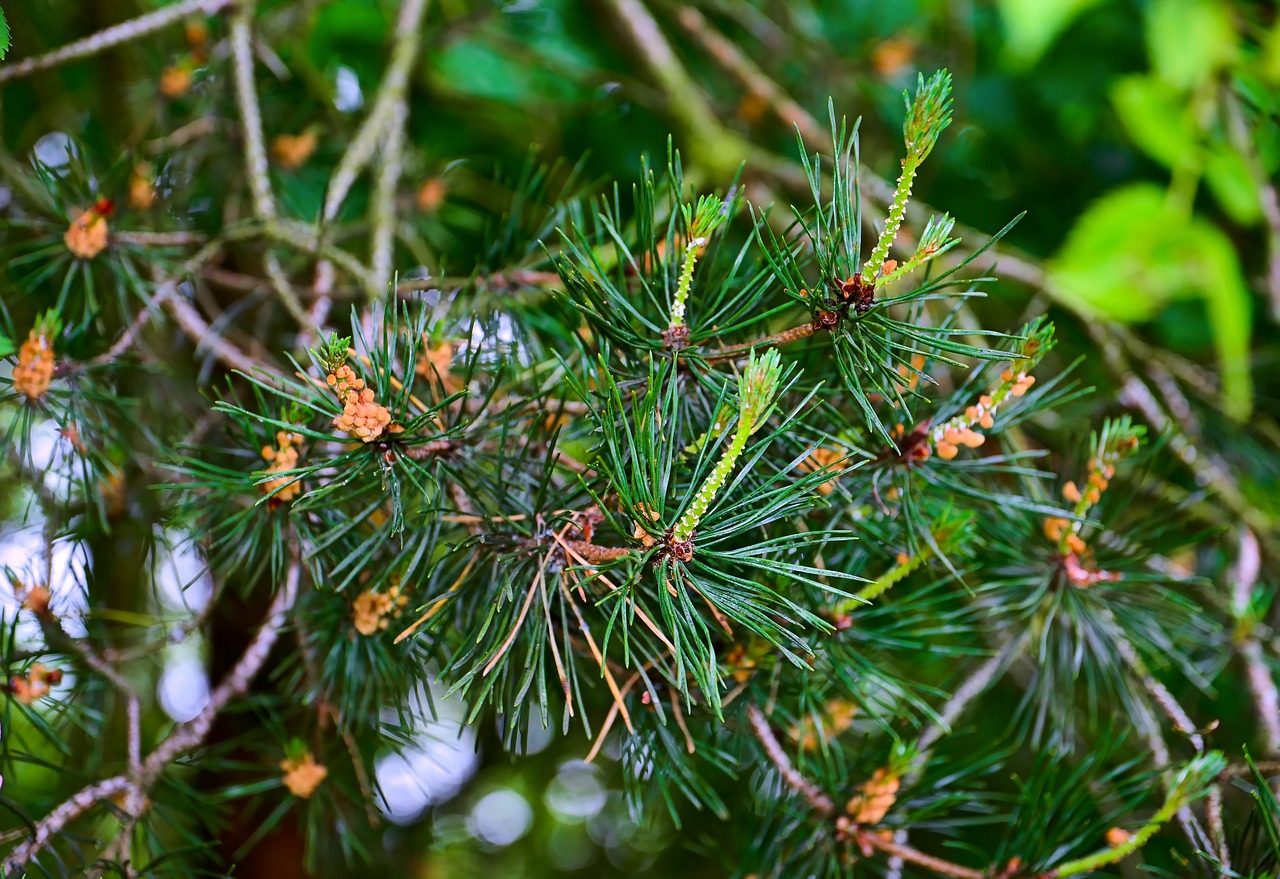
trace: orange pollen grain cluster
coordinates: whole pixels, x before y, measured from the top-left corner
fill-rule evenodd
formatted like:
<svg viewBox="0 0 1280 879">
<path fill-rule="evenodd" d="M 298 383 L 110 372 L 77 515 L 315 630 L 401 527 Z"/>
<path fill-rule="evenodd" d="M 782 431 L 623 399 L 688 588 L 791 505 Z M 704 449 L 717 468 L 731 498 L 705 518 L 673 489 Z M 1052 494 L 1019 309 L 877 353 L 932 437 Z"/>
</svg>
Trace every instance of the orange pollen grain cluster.
<svg viewBox="0 0 1280 879">
<path fill-rule="evenodd" d="M 276 434 L 276 447 L 264 446 L 261 451 L 261 456 L 271 465 L 266 468 L 267 473 L 286 473 L 297 468 L 299 456 L 299 447 L 303 440 L 301 435 L 282 430 Z M 295 499 L 301 491 L 301 481 L 295 476 L 282 476 L 260 483 L 261 490 L 275 501 L 286 502 Z"/>
<path fill-rule="evenodd" d="M 280 165 L 287 170 L 296 170 L 308 160 L 318 145 L 318 138 L 314 132 L 305 131 L 299 135 L 282 134 L 277 136 L 274 140 L 271 147 L 273 156 Z"/>
<path fill-rule="evenodd" d="M 105 216 L 95 207 L 86 210 L 74 218 L 64 236 L 64 244 L 71 253 L 78 258 L 88 260 L 93 259 L 108 246 L 109 229 Z"/>
<path fill-rule="evenodd" d="M 54 355 L 51 341 L 45 334 L 32 330 L 20 348 L 17 365 L 13 369 L 12 378 L 14 390 L 32 400 L 41 398 L 49 389 L 55 370 Z"/>
<path fill-rule="evenodd" d="M 62 672 L 56 669 L 50 670 L 40 663 L 35 663 L 29 669 L 25 676 L 13 676 L 9 682 L 9 689 L 13 697 L 25 704 L 30 705 L 49 694 L 51 687 L 60 683 L 62 679 Z"/>
<path fill-rule="evenodd" d="M 1131 840 L 1132 834 L 1128 831 L 1119 827 L 1111 827 L 1106 831 L 1105 838 L 1108 846 L 1114 848 L 1124 845 Z"/>
<path fill-rule="evenodd" d="M 976 448 L 985 443 L 985 435 L 974 428 L 979 427 L 987 431 L 994 427 L 994 416 L 1001 403 L 1008 398 L 1023 396 L 1035 382 L 1035 378 L 1025 372 L 1016 372 L 1007 368 L 1001 375 L 1001 386 L 991 394 L 982 394 L 977 404 L 967 407 L 963 415 L 954 418 L 934 429 L 930 436 L 939 456 L 947 461 L 956 457 L 961 447 Z"/>
<path fill-rule="evenodd" d="M 304 800 L 311 797 L 327 775 L 327 768 L 315 762 L 313 757 L 309 752 L 299 758 L 282 760 L 279 765 L 284 774 L 282 779 L 285 786 L 293 795 Z"/>
<path fill-rule="evenodd" d="M 49 614 L 52 595 L 50 590 L 44 585 L 27 586 L 14 579 L 13 584 L 15 596 L 21 605 L 22 609 L 29 610 L 38 616 L 42 617 Z"/>
<path fill-rule="evenodd" d="M 159 89 L 164 98 L 175 99 L 182 96 L 190 89 L 194 79 L 193 72 L 186 63 L 178 63 L 165 68 L 162 72 L 159 81 Z"/>
<path fill-rule="evenodd" d="M 813 472 L 825 469 L 829 474 L 829 478 L 818 486 L 817 491 L 824 496 L 832 493 L 838 481 L 840 472 L 847 469 L 848 463 L 838 463 L 845 457 L 845 453 L 839 449 L 823 447 L 819 447 L 814 449 L 800 465 L 805 472 Z"/>
<path fill-rule="evenodd" d="M 140 162 L 135 167 L 128 183 L 128 196 L 127 200 L 130 207 L 139 210 L 148 210 L 153 206 L 156 199 L 156 194 L 153 170 L 150 164 L 145 162 Z"/>
<path fill-rule="evenodd" d="M 349 366 L 343 365 L 327 376 L 327 382 L 343 405 L 343 413 L 333 420 L 333 425 L 366 443 L 376 440 L 391 423 L 390 412 L 375 400 L 373 390 L 367 387 L 363 379 L 358 378 Z"/>
<path fill-rule="evenodd" d="M 857 705 L 844 699 L 835 698 L 828 702 L 824 707 L 821 727 L 812 715 L 806 715 L 800 724 L 791 728 L 790 733 L 792 738 L 797 741 L 804 750 L 809 751 L 818 747 L 820 741 L 829 741 L 850 728 L 857 714 Z"/>
<path fill-rule="evenodd" d="M 357 597 L 353 603 L 353 619 L 355 628 L 361 635 L 370 636 L 388 627 L 391 616 L 398 614 L 408 600 L 397 584 L 388 593 L 377 593 L 367 590 Z"/>
<path fill-rule="evenodd" d="M 1073 525 L 1068 519 L 1059 517 L 1049 517 L 1044 520 L 1043 529 L 1046 537 L 1056 543 L 1065 541 L 1065 545 L 1070 552 L 1078 555 L 1087 552 L 1087 547 L 1084 541 L 1073 529 Z"/>
<path fill-rule="evenodd" d="M 725 657 L 725 663 L 729 667 L 731 675 L 737 683 L 746 683 L 755 672 L 757 663 L 754 657 L 750 656 L 744 643 L 737 643 Z"/>
<path fill-rule="evenodd" d="M 895 803 L 900 784 L 899 778 L 882 768 L 875 771 L 870 778 L 860 786 L 859 791 L 847 802 L 846 811 L 856 824 L 875 824 L 882 820 Z"/>
</svg>

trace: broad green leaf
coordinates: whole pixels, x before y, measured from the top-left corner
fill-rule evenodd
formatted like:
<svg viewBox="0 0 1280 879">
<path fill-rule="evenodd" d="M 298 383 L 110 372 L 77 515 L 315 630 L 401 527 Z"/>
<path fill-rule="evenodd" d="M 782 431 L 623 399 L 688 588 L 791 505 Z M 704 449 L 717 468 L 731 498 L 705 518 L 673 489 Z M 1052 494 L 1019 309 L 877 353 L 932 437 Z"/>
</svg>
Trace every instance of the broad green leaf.
<svg viewBox="0 0 1280 879">
<path fill-rule="evenodd" d="M 1176 89 L 1158 78 L 1147 75 L 1136 75 L 1122 78 L 1113 88 L 1111 97 L 1120 121 L 1135 144 L 1152 158 L 1169 168 L 1189 167 L 1198 162 L 1198 139 L 1188 103 Z"/>
<path fill-rule="evenodd" d="M 1005 53 L 1009 61 L 1016 67 L 1029 67 L 1034 64 L 1056 39 L 1080 13 L 1090 7 L 1098 4 L 1102 0 L 999 0 L 999 7 L 1005 25 L 1006 39 Z"/>
<path fill-rule="evenodd" d="M 1248 288 L 1232 243 L 1218 228 L 1202 221 L 1193 221 L 1193 233 L 1199 246 L 1190 263 L 1191 270 L 1199 273 L 1200 291 L 1205 298 L 1220 363 L 1226 412 L 1239 419 L 1247 417 L 1252 407 L 1253 391 L 1249 366 L 1251 319 L 1251 302 Z"/>
<path fill-rule="evenodd" d="M 1274 83 L 1280 83 L 1280 19 L 1277 19 L 1264 41 L 1263 47 L 1262 64 L 1263 75 Z"/>
<path fill-rule="evenodd" d="M 1221 370 L 1226 411 L 1236 418 L 1246 417 L 1252 406 L 1252 388 L 1248 365 L 1251 310 L 1249 295 L 1235 251 L 1226 236 L 1213 225 L 1189 216 L 1170 204 L 1163 191 L 1153 184 L 1137 184 L 1113 191 L 1095 202 L 1079 220 L 1049 266 L 1050 280 L 1068 305 L 1082 312 L 1129 324 L 1153 319 L 1171 300 L 1201 297 L 1208 313 Z"/>
<path fill-rule="evenodd" d="M 1232 20 L 1233 13 L 1229 5 L 1218 0 L 1155 0 L 1149 10 L 1146 32 L 1150 58 L 1154 72 L 1168 83 L 1179 88 L 1191 88 L 1205 82 L 1218 70 L 1234 60 L 1238 50 L 1238 38 Z"/>
<path fill-rule="evenodd" d="M 1149 156 L 1169 169 L 1189 169 L 1203 173 L 1210 189 L 1234 221 L 1251 226 L 1262 217 L 1255 184 L 1246 163 L 1237 152 L 1224 145 L 1205 145 L 1194 122 L 1192 104 L 1187 95 L 1166 81 L 1151 75 L 1136 75 L 1121 79 L 1113 88 L 1111 97 L 1119 119 L 1133 142 Z"/>
<path fill-rule="evenodd" d="M 1257 186 L 1247 164 L 1238 152 L 1225 146 L 1218 146 L 1210 151 L 1205 164 L 1205 178 L 1209 188 L 1224 209 L 1234 221 L 1242 225 L 1252 225 L 1262 220 L 1262 215 Z"/>
</svg>

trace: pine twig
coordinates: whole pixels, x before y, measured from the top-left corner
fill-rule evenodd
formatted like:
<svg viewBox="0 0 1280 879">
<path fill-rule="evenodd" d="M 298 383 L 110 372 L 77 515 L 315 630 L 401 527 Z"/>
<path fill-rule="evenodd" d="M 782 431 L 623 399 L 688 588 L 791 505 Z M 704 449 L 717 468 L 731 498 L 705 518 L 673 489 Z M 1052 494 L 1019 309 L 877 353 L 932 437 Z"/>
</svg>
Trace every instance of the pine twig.
<svg viewBox="0 0 1280 879">
<path fill-rule="evenodd" d="M 254 65 L 251 24 L 253 12 L 253 0 L 245 0 L 231 20 L 229 43 L 231 49 L 235 97 L 241 124 L 244 149 L 244 161 L 252 195 L 255 215 L 265 220 L 276 216 L 276 207 L 268 175 L 268 162 L 261 113 L 254 78 Z"/>
<path fill-rule="evenodd" d="M 339 161 L 330 180 L 322 212 L 322 221 L 327 224 L 335 219 L 357 177 L 372 159 L 379 145 L 400 113 L 408 113 L 405 104 L 410 72 L 419 50 L 421 25 L 427 6 L 427 0 L 404 0 L 396 25 L 391 58 L 369 114 Z"/>
<path fill-rule="evenodd" d="M 1280 698 L 1275 681 L 1265 660 L 1261 644 L 1253 631 L 1244 631 L 1236 647 L 1245 665 L 1248 683 L 1260 724 L 1265 734 L 1265 748 L 1268 755 L 1280 754 Z M 1237 562 L 1232 573 L 1232 594 L 1231 611 L 1239 627 L 1249 611 L 1252 592 L 1261 569 L 1261 554 L 1257 539 L 1248 528 L 1241 528 Z"/>
<path fill-rule="evenodd" d="M 162 304 L 182 330 L 196 345 L 197 351 L 204 349 L 229 368 L 250 375 L 263 375 L 279 383 L 285 382 L 285 376 L 275 368 L 255 358 L 215 332 L 197 310 L 180 295 L 172 294 L 162 299 Z"/>
<path fill-rule="evenodd" d="M 125 776 L 121 775 L 103 780 L 87 786 L 63 802 L 40 821 L 30 839 L 14 849 L 3 863 L 2 871 L 5 876 L 22 876 L 25 865 L 36 855 L 68 824 L 101 802 L 122 793 L 126 793 L 135 789 L 133 783 Z"/>
<path fill-rule="evenodd" d="M 403 171 L 403 147 L 408 110 L 407 101 L 401 100 L 394 105 L 381 152 L 381 163 L 376 177 L 371 211 L 372 219 L 370 270 L 368 297 L 372 301 L 387 298 L 391 286 L 396 220 L 396 190 Z"/>
<path fill-rule="evenodd" d="M 0 68 L 0 83 L 25 77 L 33 73 L 63 65 L 70 62 L 87 58 L 111 48 L 140 38 L 196 14 L 213 15 L 232 5 L 237 0 L 185 0 L 118 24 L 39 56 L 32 57 Z"/>
<path fill-rule="evenodd" d="M 717 349 L 698 355 L 704 362 L 711 363 L 746 357 L 753 349 L 785 345 L 811 336 L 825 328 L 818 320 L 798 325 L 748 343 Z"/>
<path fill-rule="evenodd" d="M 243 695 L 264 664 L 284 625 L 297 596 L 302 564 L 296 557 L 290 564 L 284 583 L 271 603 L 264 622 L 235 666 L 214 691 L 199 715 L 179 727 L 147 756 L 141 765 L 137 781 L 126 775 L 113 777 L 86 787 L 58 806 L 37 824 L 31 839 L 15 849 L 3 863 L 4 875 L 21 875 L 22 868 L 65 826 L 98 803 L 121 793 L 127 794 L 128 803 L 140 807 L 147 790 L 154 785 L 165 768 L 177 758 L 202 744 L 218 715 L 232 699 Z"/>
<path fill-rule="evenodd" d="M 150 787 L 169 763 L 203 743 L 217 716 L 230 701 L 244 694 L 266 661 L 284 626 L 298 594 L 302 563 L 295 557 L 290 563 L 283 584 L 270 605 L 263 623 L 237 663 L 213 692 L 205 706 L 196 717 L 180 726 L 148 756 L 143 766 L 143 783 Z"/>
<path fill-rule="evenodd" d="M 825 815 L 834 813 L 835 807 L 831 798 L 794 768 L 781 745 L 770 727 L 767 719 L 757 705 L 752 704 L 747 707 L 747 717 L 755 736 L 787 786 L 807 800 L 813 809 Z"/>
<path fill-rule="evenodd" d="M 908 863 L 922 867 L 940 875 L 955 877 L 955 879 L 989 879 L 988 873 L 959 865 L 925 853 L 891 839 L 885 839 L 873 833 L 860 831 L 857 836 L 859 844 L 864 847 L 876 849 Z"/>
</svg>

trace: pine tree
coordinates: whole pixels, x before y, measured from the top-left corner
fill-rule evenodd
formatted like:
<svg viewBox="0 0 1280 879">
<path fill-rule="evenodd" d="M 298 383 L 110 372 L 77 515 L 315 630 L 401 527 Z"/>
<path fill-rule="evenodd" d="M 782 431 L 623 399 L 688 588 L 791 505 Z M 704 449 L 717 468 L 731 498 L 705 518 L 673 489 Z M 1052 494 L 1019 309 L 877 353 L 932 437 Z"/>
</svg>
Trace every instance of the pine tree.
<svg viewBox="0 0 1280 879">
<path fill-rule="evenodd" d="M 829 103 L 829 143 L 796 126 L 804 200 L 789 209 L 754 200 L 753 151 L 726 134 L 688 176 L 676 136 L 629 181 L 583 183 L 577 168 L 536 162 L 492 189 L 475 265 L 408 276 L 431 246 L 409 218 L 409 74 L 423 43 L 425 0 L 403 0 L 380 85 L 339 142 L 306 128 L 267 139 L 264 120 L 287 99 L 259 69 L 254 4 L 187 0 L 121 25 L 130 41 L 186 20 L 184 52 L 156 81 L 175 126 L 144 151 L 111 153 L 72 141 L 58 159 L 5 160 L 19 211 L 7 216 L 0 406 L 8 508 L 31 551 L 3 568 L 9 587 L 0 766 L 23 796 L 8 800 L 2 875 L 221 875 L 266 835 L 300 824 L 311 869 L 363 868 L 385 844 L 373 761 L 411 745 L 445 693 L 516 756 L 546 727 L 620 786 L 636 823 L 680 828 L 700 812 L 725 875 L 1061 879 L 1147 867 L 1159 875 L 1274 876 L 1280 853 L 1280 816 L 1266 763 L 1247 757 L 1280 745 L 1216 723 L 1204 692 L 1249 687 L 1265 733 L 1277 727 L 1269 598 L 1250 559 L 1272 556 L 1275 531 L 1244 528 L 1231 583 L 1188 573 L 1174 558 L 1221 530 L 1194 522 L 1205 493 L 1180 489 L 1172 469 L 1182 435 L 1165 424 L 1141 424 L 1083 384 L 1081 362 L 1062 356 L 1050 314 L 985 329 L 978 308 L 1008 226 L 977 241 L 946 213 L 916 219 L 913 187 L 953 121 L 951 75 L 920 76 L 904 97 L 900 177 L 874 199 L 860 158 L 858 128 Z M 211 692 L 185 720 L 163 722 L 150 692 L 163 653 L 201 636 L 214 646 Z M 0 82 L 94 54 L 101 46 L 76 43 L 65 52 L 0 66 Z M 180 137 L 212 108 L 236 123 L 237 141 Z M 182 555 L 199 560 L 164 600 L 148 594 Z M 322 198 L 300 199 L 296 174 L 323 163 Z M 217 845 L 229 816 L 251 816 L 251 837 Z M 420 210 L 436 211 L 446 184 L 434 177 L 415 193 Z M 206 317 L 214 289 L 242 294 L 216 323 Z"/>
</svg>

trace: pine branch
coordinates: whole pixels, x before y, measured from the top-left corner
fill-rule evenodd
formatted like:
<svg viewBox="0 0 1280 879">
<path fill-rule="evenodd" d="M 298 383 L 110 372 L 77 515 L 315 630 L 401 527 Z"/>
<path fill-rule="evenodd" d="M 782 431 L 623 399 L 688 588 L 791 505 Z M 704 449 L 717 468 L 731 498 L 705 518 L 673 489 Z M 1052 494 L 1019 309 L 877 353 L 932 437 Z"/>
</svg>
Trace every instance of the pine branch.
<svg viewBox="0 0 1280 879">
<path fill-rule="evenodd" d="M 232 68 L 236 105 L 240 117 L 244 154 L 244 163 L 250 186 L 255 215 L 264 220 L 276 217 L 276 206 L 268 174 L 268 162 L 260 108 L 255 84 L 252 25 L 255 0 L 244 0 L 232 17 L 229 38 L 232 56 Z"/>
<path fill-rule="evenodd" d="M 385 299 L 390 291 L 392 278 L 393 246 L 396 221 L 396 191 L 403 169 L 403 147 L 408 110 L 407 101 L 400 101 L 394 105 L 393 112 L 381 151 L 381 160 L 376 178 L 371 210 L 373 217 L 371 240 L 371 262 L 368 294 L 371 301 Z"/>
</svg>

